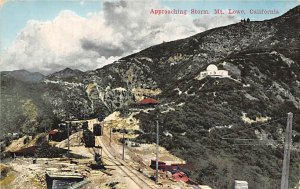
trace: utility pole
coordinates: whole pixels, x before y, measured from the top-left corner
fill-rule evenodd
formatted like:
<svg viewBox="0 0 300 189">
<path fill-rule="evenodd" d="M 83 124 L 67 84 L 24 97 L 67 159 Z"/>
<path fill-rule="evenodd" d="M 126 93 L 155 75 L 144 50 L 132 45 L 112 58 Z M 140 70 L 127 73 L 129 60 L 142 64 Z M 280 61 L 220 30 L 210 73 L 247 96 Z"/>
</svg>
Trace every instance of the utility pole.
<svg viewBox="0 0 300 189">
<path fill-rule="evenodd" d="M 112 129 L 110 125 L 110 133 L 109 146 L 111 146 L 112 138 Z"/>
<path fill-rule="evenodd" d="M 70 145 L 69 134 L 70 136 L 69 131 L 69 127 L 70 121 L 68 124 L 66 121 L 67 127 L 68 143 L 67 142 L 68 147 L 68 158 L 70 158 Z"/>
<path fill-rule="evenodd" d="M 293 113 L 289 112 L 288 114 L 286 132 L 285 131 L 284 151 L 284 155 L 282 172 L 281 187 L 281 189 L 288 189 L 288 183 L 289 171 L 290 157 L 290 153 L 292 141 L 292 127 Z"/>
<path fill-rule="evenodd" d="M 122 156 L 122 160 L 126 159 L 124 158 L 125 154 L 125 138 L 124 137 L 125 129 L 123 129 L 123 147 L 122 152 L 123 150 Z"/>
<path fill-rule="evenodd" d="M 80 137 L 80 126 L 78 126 L 77 122 L 76 125 L 78 132 L 78 146 L 80 146 L 80 140 L 81 142 Z"/>
<path fill-rule="evenodd" d="M 159 127 L 158 120 L 158 116 L 157 114 L 156 127 L 156 136 L 157 134 L 156 139 L 156 173 L 155 182 L 158 183 L 158 160 L 159 162 L 158 158 L 159 159 L 158 155 L 159 151 Z"/>
</svg>

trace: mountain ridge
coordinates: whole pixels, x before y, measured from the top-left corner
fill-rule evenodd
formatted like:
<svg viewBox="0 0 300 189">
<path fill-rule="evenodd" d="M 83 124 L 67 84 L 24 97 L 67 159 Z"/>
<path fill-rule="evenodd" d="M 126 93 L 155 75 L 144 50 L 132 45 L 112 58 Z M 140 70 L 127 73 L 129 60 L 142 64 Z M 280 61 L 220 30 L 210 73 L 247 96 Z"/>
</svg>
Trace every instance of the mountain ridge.
<svg viewBox="0 0 300 189">
<path fill-rule="evenodd" d="M 25 81 L 30 82 L 42 82 L 45 77 L 44 75 L 38 72 L 31 72 L 24 69 L 20 69 L 22 70 L 6 71 L 1 71 L 1 76 L 12 77 L 16 79 Z"/>
<path fill-rule="evenodd" d="M 55 79 L 53 78 L 57 79 L 66 78 L 78 75 L 83 73 L 85 73 L 77 69 L 72 69 L 67 67 L 67 68 L 64 69 L 53 73 L 48 75 L 47 74 L 47 78 L 51 79 Z"/>
<path fill-rule="evenodd" d="M 25 95 L 31 91 L 41 98 L 33 99 L 32 103 L 37 105 L 43 101 L 44 106 L 39 106 L 41 112 L 46 105 L 51 111 L 51 115 L 61 120 L 72 117 L 79 118 L 87 114 L 92 117 L 105 116 L 115 111 L 121 111 L 124 116 L 135 109 L 141 110 L 136 116 L 140 122 L 140 129 L 145 133 L 154 132 L 154 120 L 159 119 L 161 144 L 173 153 L 187 161 L 186 171 L 194 179 L 201 183 L 205 183 L 215 188 L 231 188 L 233 179 L 247 180 L 251 188 L 259 189 L 276 188 L 280 183 L 280 169 L 282 162 L 282 146 L 279 142 L 272 144 L 277 139 L 282 139 L 283 135 L 281 131 L 285 129 L 285 120 L 274 121 L 285 116 L 288 111 L 300 116 L 300 55 L 299 51 L 300 37 L 300 31 L 298 25 L 300 5 L 280 17 L 265 21 L 252 21 L 248 23 L 239 23 L 206 31 L 187 38 L 152 46 L 137 53 L 130 55 L 102 68 L 65 77 L 49 78 L 39 84 L 39 88 L 35 89 L 35 85 L 25 86 L 21 85 L 25 100 L 34 95 Z M 299 155 L 300 141 L 297 137 L 300 132 L 300 117 L 295 115 L 293 131 L 294 150 L 291 155 L 291 183 L 295 183 L 300 175 Z M 200 72 L 205 70 L 209 64 L 215 64 L 218 68 L 229 71 L 230 78 L 219 78 L 207 77 L 203 79 L 197 79 Z M 145 110 L 141 107 L 137 107 L 136 102 L 147 97 L 153 97 L 161 102 L 161 110 Z M 261 139 L 263 144 L 244 146 L 234 145 L 233 141 L 225 141 L 221 139 L 225 135 L 235 138 L 252 138 Z M 4 80 L 1 75 L 1 88 L 9 95 L 19 89 L 11 90 L 10 80 Z M 141 134 L 136 140 L 140 142 L 155 142 L 155 137 Z M 11 100 L 25 104 L 16 94 Z M 8 99 L 5 107 L 9 108 L 11 103 Z M 163 135 L 167 132 L 171 133 L 172 137 Z M 261 123 L 266 126 L 258 127 Z"/>
</svg>

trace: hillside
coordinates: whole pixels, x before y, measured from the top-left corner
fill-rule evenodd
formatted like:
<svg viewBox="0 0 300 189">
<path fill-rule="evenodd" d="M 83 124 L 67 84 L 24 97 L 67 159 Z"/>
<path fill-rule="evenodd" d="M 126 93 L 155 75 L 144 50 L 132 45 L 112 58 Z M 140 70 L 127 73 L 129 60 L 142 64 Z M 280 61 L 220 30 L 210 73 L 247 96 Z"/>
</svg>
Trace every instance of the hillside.
<svg viewBox="0 0 300 189">
<path fill-rule="evenodd" d="M 42 132 L 47 126 L 49 130 L 53 125 L 57 124 L 57 116 L 53 113 L 51 105 L 44 101 L 42 94 L 48 92 L 43 83 L 37 82 L 19 80 L 13 77 L 4 75 L 1 74 L 1 93 L 0 97 L 1 107 L 1 125 L 0 129 L 1 133 L 0 138 L 2 139 L 4 135 L 7 135 L 8 133 L 24 131 L 22 132 L 27 133 L 33 133 L 38 131 Z"/>
<path fill-rule="evenodd" d="M 294 145 L 291 157 L 290 187 L 294 186 L 300 177 L 300 136 L 300 27 L 300 5 L 280 17 L 264 21 L 252 21 L 248 23 L 239 23 L 206 31 L 185 39 L 160 44 L 123 58 L 114 63 L 93 71 L 83 72 L 67 69 L 49 76 L 42 81 L 37 83 L 20 81 L 17 77 L 12 79 L 1 75 L 1 101 L 6 104 L 2 110 L 10 115 L 25 115 L 20 111 L 23 100 L 31 100 L 41 111 L 46 107 L 55 118 L 60 120 L 87 116 L 96 117 L 120 110 L 125 114 L 133 108 L 137 109 L 136 102 L 145 97 L 154 97 L 161 102 L 159 114 L 157 110 L 141 111 L 136 117 L 140 122 L 140 127 L 144 133 L 155 132 L 155 120 L 158 113 L 161 134 L 161 144 L 176 155 L 187 161 L 187 166 L 183 168 L 198 182 L 207 184 L 215 188 L 232 188 L 233 180 L 247 180 L 251 189 L 258 189 L 277 188 L 280 184 L 283 151 L 282 146 L 283 131 L 286 125 L 286 115 L 289 111 L 294 113 L 293 128 L 294 132 L 293 139 Z M 218 68 L 229 71 L 230 78 L 219 78 L 207 77 L 203 79 L 197 79 L 201 71 L 204 71 L 209 64 L 215 64 Z M 9 117 L 1 116 L 1 121 L 6 123 L 5 128 L 7 132 L 11 129 L 22 123 L 18 117 Z M 154 135 L 140 135 L 137 140 L 144 142 L 151 142 L 155 141 Z M 260 139 L 257 143 L 242 143 L 236 140 L 221 138 Z M 9 101 L 11 94 L 19 94 L 21 99 L 14 98 Z"/>
<path fill-rule="evenodd" d="M 30 72 L 26 70 L 16 70 L 14 71 L 5 71 L 1 72 L 1 76 L 9 77 L 12 78 L 23 81 L 29 82 L 33 82 L 35 83 L 43 81 L 43 80 L 45 77 L 44 75 L 38 72 Z"/>
<path fill-rule="evenodd" d="M 82 72 L 83 74 L 83 72 L 77 69 L 74 70 L 70 68 L 65 68 L 65 69 L 51 74 L 46 77 L 53 80 L 53 79 L 57 79 L 66 78 L 81 74 Z"/>
</svg>

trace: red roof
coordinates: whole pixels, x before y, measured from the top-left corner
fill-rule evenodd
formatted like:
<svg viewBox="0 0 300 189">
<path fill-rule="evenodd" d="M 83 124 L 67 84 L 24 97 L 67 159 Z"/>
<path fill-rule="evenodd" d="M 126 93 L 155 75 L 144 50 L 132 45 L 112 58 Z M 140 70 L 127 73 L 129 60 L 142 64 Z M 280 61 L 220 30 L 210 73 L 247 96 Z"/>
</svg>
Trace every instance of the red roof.
<svg viewBox="0 0 300 189">
<path fill-rule="evenodd" d="M 172 176 L 175 181 L 179 181 L 188 182 L 189 180 L 188 176 L 184 173 L 182 172 L 178 172 L 172 175 Z"/>
<path fill-rule="evenodd" d="M 37 149 L 39 147 L 35 146 L 29 146 L 31 147 L 27 147 L 14 151 L 11 152 L 14 153 L 22 153 L 27 154 L 34 153 Z"/>
<path fill-rule="evenodd" d="M 156 100 L 152 98 L 146 98 L 137 103 L 140 105 L 156 105 L 160 103 Z"/>
<path fill-rule="evenodd" d="M 54 135 L 58 133 L 58 131 L 56 130 L 51 130 L 53 131 L 49 131 L 48 134 L 50 135 Z"/>
</svg>

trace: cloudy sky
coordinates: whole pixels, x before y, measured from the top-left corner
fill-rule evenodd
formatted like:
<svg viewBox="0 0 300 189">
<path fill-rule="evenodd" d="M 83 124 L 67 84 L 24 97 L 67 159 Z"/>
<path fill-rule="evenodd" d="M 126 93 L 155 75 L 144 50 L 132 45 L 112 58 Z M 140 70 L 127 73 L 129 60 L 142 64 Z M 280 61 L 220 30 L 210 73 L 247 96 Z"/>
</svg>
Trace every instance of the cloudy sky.
<svg viewBox="0 0 300 189">
<path fill-rule="evenodd" d="M 253 0 L 244 1 L 240 0 L 230 1 L 202 0 L 184 1 L 164 0 L 110 1 L 101 1 L 95 0 L 83 1 L 70 0 L 66 1 L 34 0 L 11 0 L 1 4 L 0 13 L 0 71 L 7 70 L 26 69 L 30 71 L 38 71 L 47 74 L 69 67 L 79 69 L 84 71 L 99 68 L 122 57 L 159 43 L 187 37 L 212 28 L 239 22 L 241 18 L 249 18 L 253 20 L 263 20 L 279 16 L 300 3 L 296 0 L 285 0 L 279 1 L 267 0 L 263 1 Z M 244 9 L 247 14 L 243 15 L 216 15 L 212 14 L 206 15 L 156 15 L 150 14 L 151 9 L 179 9 L 183 10 L 198 9 L 205 9 L 213 13 L 215 9 Z M 251 9 L 279 9 L 279 15 L 251 15 L 246 12 Z"/>
</svg>

